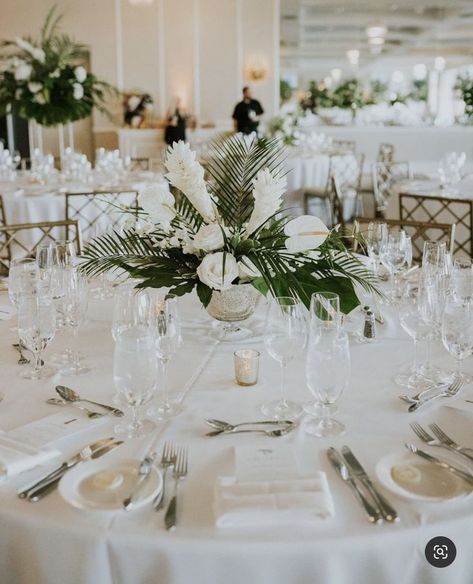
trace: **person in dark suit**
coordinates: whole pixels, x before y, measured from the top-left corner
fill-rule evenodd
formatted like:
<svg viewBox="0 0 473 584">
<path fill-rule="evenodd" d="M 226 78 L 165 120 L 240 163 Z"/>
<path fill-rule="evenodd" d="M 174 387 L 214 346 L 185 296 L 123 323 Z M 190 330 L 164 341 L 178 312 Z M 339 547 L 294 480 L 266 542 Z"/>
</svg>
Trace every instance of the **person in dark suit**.
<svg viewBox="0 0 473 584">
<path fill-rule="evenodd" d="M 176 97 L 173 102 L 167 113 L 166 119 L 165 136 L 165 140 L 166 144 L 170 145 L 181 140 L 186 141 L 186 131 L 187 115 L 185 111 L 182 107 L 180 98 Z"/>
<path fill-rule="evenodd" d="M 234 126 L 235 131 L 245 134 L 250 134 L 257 131 L 260 119 L 260 117 L 264 112 L 263 108 L 258 100 L 252 98 L 250 88 L 246 86 L 243 89 L 243 99 L 235 106 L 233 114 Z"/>
</svg>

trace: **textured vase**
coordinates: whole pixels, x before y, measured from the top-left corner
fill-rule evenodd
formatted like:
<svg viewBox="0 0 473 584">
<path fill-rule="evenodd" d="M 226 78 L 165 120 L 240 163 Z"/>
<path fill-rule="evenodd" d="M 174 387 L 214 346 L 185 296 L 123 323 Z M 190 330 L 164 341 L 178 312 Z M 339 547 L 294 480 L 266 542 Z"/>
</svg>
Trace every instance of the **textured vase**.
<svg viewBox="0 0 473 584">
<path fill-rule="evenodd" d="M 208 313 L 217 320 L 230 323 L 239 322 L 245 320 L 251 316 L 255 309 L 257 300 L 260 294 L 251 284 L 241 284 L 232 286 L 226 290 L 218 291 L 213 291 L 211 299 L 206 308 Z"/>
</svg>

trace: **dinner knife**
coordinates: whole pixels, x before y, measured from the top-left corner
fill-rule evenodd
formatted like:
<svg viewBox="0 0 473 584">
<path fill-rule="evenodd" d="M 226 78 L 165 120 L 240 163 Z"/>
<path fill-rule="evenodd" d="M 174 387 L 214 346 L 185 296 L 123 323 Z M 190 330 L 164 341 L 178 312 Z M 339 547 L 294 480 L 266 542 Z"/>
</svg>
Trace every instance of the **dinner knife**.
<svg viewBox="0 0 473 584">
<path fill-rule="evenodd" d="M 406 448 L 413 453 L 438 466 L 445 469 L 458 476 L 467 482 L 471 485 L 473 485 L 473 475 L 472 475 L 453 465 L 442 459 L 440 459 L 431 455 L 426 452 L 419 449 L 412 444 L 405 444 Z"/>
<path fill-rule="evenodd" d="M 396 522 L 400 520 L 396 511 L 387 500 L 376 488 L 363 467 L 348 446 L 343 446 L 341 450 L 344 459 L 348 467 L 359 481 L 362 483 L 374 499 L 379 508 L 384 519 L 389 522 Z"/>
<path fill-rule="evenodd" d="M 19 498 L 25 498 L 29 492 L 39 487 L 44 483 L 48 482 L 58 474 L 74 466 L 82 460 L 89 458 L 91 454 L 98 450 L 99 450 L 115 440 L 114 436 L 109 438 L 101 439 L 83 448 L 67 460 L 37 481 L 18 492 L 17 494 Z"/>
<path fill-rule="evenodd" d="M 60 480 L 69 469 L 66 468 L 57 476 L 49 482 L 36 489 L 31 492 L 29 492 L 26 499 L 30 502 L 37 502 L 53 491 L 56 487 Z M 115 448 L 123 443 L 123 441 L 116 441 L 109 444 L 103 448 L 96 451 L 91 455 L 91 459 L 96 459 L 106 454 Z"/>
<path fill-rule="evenodd" d="M 372 505 L 366 498 L 358 486 L 352 475 L 348 469 L 339 452 L 332 447 L 327 450 L 327 455 L 330 462 L 340 477 L 351 489 L 362 506 L 368 519 L 372 523 L 378 523 L 382 521 L 382 517 L 380 511 Z"/>
</svg>

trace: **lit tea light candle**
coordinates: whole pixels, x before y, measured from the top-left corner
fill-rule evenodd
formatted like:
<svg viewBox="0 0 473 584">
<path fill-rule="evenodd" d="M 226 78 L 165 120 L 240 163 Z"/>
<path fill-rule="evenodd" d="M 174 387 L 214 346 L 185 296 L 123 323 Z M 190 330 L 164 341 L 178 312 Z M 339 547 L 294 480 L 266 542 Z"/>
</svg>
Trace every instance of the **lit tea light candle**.
<svg viewBox="0 0 473 584">
<path fill-rule="evenodd" d="M 258 351 L 251 349 L 243 349 L 234 352 L 235 382 L 242 386 L 251 386 L 256 384 L 258 380 L 259 366 L 259 360 L 260 354 Z"/>
</svg>

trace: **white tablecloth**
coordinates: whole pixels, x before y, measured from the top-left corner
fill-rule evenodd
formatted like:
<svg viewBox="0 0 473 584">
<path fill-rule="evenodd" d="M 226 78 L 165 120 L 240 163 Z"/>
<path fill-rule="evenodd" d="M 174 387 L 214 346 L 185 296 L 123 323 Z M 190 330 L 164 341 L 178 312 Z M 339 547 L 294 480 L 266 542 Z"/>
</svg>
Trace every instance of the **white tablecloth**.
<svg viewBox="0 0 473 584">
<path fill-rule="evenodd" d="M 180 525 L 173 534 L 163 530 L 163 514 L 144 509 L 106 519 L 80 512 L 65 503 L 57 492 L 35 505 L 18 499 L 14 490 L 25 483 L 25 477 L 0 484 L 0 552 L 1 582 L 7 584 L 132 584 L 167 583 L 180 584 L 239 583 L 278 584 L 297 583 L 436 584 L 470 584 L 473 580 L 471 553 L 473 518 L 471 499 L 453 504 L 416 506 L 387 493 L 403 520 L 397 525 L 368 525 L 355 499 L 329 466 L 325 453 L 326 447 L 349 444 L 373 475 L 376 462 L 387 453 L 404 450 L 404 442 L 416 440 L 408 425 L 413 419 L 426 423 L 451 417 L 448 429 L 455 435 L 455 413 L 442 402 L 418 415 L 406 414 L 406 406 L 397 397 L 401 390 L 393 383 L 393 375 L 412 359 L 412 343 L 395 324 L 392 313 L 386 310 L 387 324 L 378 327 L 379 337 L 373 344 L 352 344 L 352 376 L 350 386 L 339 402 L 339 417 L 348 427 L 345 435 L 332 440 L 321 440 L 306 435 L 301 427 L 282 439 L 249 435 L 204 438 L 206 416 L 236 421 L 261 418 L 259 404 L 278 395 L 279 370 L 275 363 L 265 354 L 260 340 L 241 342 L 240 347 L 253 346 L 262 350 L 261 379 L 257 386 L 243 389 L 233 382 L 232 344 L 215 343 L 206 336 L 208 317 L 193 296 L 180 301 L 185 323 L 184 348 L 171 366 L 171 388 L 174 394 L 186 394 L 181 415 L 161 427 L 161 440 L 170 439 L 189 446 L 190 470 L 188 479 L 180 484 Z M 274 446 L 287 443 L 321 470 L 326 471 L 335 502 L 336 518 L 320 522 L 319 526 L 267 531 L 260 529 L 245 530 L 215 529 L 212 508 L 212 489 L 217 476 L 233 473 L 232 445 Z M 17 353 L 11 346 L 16 334 L 9 329 L 14 321 L 0 322 L 1 391 L 7 395 L 0 405 L 0 429 L 7 430 L 57 411 L 44 400 L 54 395 L 54 386 L 59 380 L 97 401 L 111 402 L 114 393 L 112 378 L 112 345 L 108 302 L 93 304 L 89 312 L 90 321 L 80 333 L 80 343 L 94 371 L 78 378 L 63 378 L 36 382 L 18 379 Z M 449 537 L 457 545 L 457 558 L 449 568 L 438 569 L 428 565 L 423 551 L 430 538 L 440 535 Z M 289 366 L 289 392 L 292 399 L 303 401 L 311 399 L 305 385 L 303 355 Z M 130 441 L 108 456 L 117 458 L 143 455 L 144 441 Z M 463 401 L 473 397 L 471 386 L 449 403 L 473 414 L 473 406 Z M 433 355 L 438 366 L 453 366 L 440 345 Z M 56 351 L 64 342 L 61 332 L 47 351 Z M 71 453 L 85 442 L 68 444 Z M 102 428 L 100 436 L 109 435 L 111 430 Z M 471 359 L 464 369 L 473 372 Z"/>
</svg>

